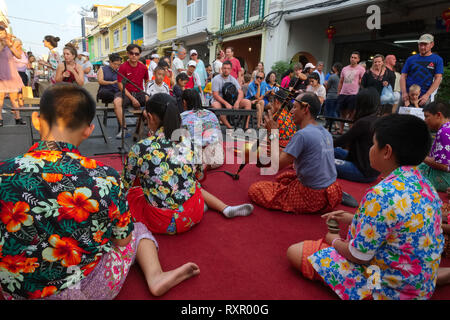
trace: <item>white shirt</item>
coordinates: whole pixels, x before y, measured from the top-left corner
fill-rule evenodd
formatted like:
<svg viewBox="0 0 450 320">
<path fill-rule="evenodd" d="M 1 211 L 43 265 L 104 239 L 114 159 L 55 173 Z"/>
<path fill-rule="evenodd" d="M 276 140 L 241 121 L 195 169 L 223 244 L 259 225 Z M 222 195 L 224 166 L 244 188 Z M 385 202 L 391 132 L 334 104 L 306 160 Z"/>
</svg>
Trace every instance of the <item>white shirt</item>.
<svg viewBox="0 0 450 320">
<path fill-rule="evenodd" d="M 177 57 L 173 60 L 172 64 L 172 68 L 174 75 L 175 78 L 180 74 L 179 69 L 185 69 L 183 61 Z"/>
<path fill-rule="evenodd" d="M 161 85 L 159 85 L 153 80 L 148 83 L 146 90 L 147 93 L 152 96 L 155 94 L 159 93 L 163 93 L 170 94 L 170 90 L 168 85 L 164 82 L 163 81 Z"/>
<path fill-rule="evenodd" d="M 219 60 L 217 60 L 213 62 L 213 72 L 216 73 L 221 73 L 221 69 L 223 65 L 223 63 Z"/>
<path fill-rule="evenodd" d="M 149 70 L 149 80 L 152 80 L 155 68 L 157 67 L 157 63 L 152 60 L 150 63 Z"/>
</svg>

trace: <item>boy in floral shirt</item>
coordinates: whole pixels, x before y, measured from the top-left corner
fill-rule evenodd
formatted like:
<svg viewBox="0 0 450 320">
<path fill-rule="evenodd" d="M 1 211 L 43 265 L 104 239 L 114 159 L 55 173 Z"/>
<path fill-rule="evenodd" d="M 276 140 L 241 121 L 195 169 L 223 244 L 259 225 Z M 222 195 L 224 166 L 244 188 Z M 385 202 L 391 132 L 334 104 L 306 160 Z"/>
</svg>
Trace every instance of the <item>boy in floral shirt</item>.
<svg viewBox="0 0 450 320">
<path fill-rule="evenodd" d="M 190 263 L 170 272 L 163 272 L 159 264 L 157 252 L 157 242 L 149 231 L 141 224 L 132 222 L 127 203 L 125 199 L 119 174 L 114 170 L 94 160 L 82 156 L 77 148 L 93 131 L 95 127 L 91 123 L 95 115 L 96 103 L 86 90 L 74 85 L 65 84 L 53 86 L 45 92 L 41 99 L 40 114 L 33 113 L 33 124 L 41 135 L 41 141 L 33 146 L 28 153 L 0 163 L 0 285 L 5 299 L 114 299 L 121 289 L 132 263 L 136 257 L 145 274 L 150 291 L 155 295 L 161 295 L 180 282 L 199 273 L 198 265 Z"/>
<path fill-rule="evenodd" d="M 373 168 L 381 172 L 385 179 L 366 193 L 355 215 L 341 211 L 328 213 L 322 217 L 328 220 L 333 219 L 350 226 L 346 240 L 340 239 L 339 234 L 328 233 L 324 239 L 317 241 L 307 241 L 291 246 L 288 250 L 288 258 L 292 265 L 299 269 L 305 277 L 324 281 L 342 300 L 379 299 L 429 299 L 434 293 L 444 241 L 441 225 L 441 209 L 442 203 L 438 195 L 427 179 L 423 177 L 417 167 L 428 154 L 431 144 L 431 138 L 425 123 L 420 118 L 410 115 L 400 115 L 396 114 L 381 118 L 375 123 L 374 144 L 370 151 L 370 161 Z"/>
<path fill-rule="evenodd" d="M 433 146 L 429 155 L 419 167 L 423 175 L 428 178 L 435 188 L 440 192 L 445 192 L 450 185 L 450 106 L 443 102 L 433 102 L 423 108 L 425 121 L 430 129 L 433 131 L 437 131 Z"/>
</svg>

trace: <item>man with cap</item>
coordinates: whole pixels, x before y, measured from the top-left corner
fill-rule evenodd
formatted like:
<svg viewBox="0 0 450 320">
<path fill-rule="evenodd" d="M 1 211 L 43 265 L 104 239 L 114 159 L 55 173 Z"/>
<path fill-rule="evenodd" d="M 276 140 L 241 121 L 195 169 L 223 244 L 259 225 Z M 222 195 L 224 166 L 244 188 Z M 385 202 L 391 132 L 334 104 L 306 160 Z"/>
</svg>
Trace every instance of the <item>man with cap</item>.
<svg viewBox="0 0 450 320">
<path fill-rule="evenodd" d="M 198 89 L 200 94 L 203 92 L 199 76 L 197 72 L 196 73 L 197 64 L 194 60 L 190 60 L 188 64 L 186 74 L 188 75 L 189 79 L 188 83 L 186 85 L 185 89 Z"/>
<path fill-rule="evenodd" d="M 160 61 L 160 57 L 157 53 L 151 55 L 151 61 L 149 67 L 149 79 L 152 79 L 154 74 L 154 71 L 158 65 L 159 61 Z"/>
<path fill-rule="evenodd" d="M 342 200 L 343 193 L 341 187 L 337 181 L 337 173 L 334 161 L 333 139 L 330 133 L 321 125 L 317 123 L 316 119 L 320 111 L 321 105 L 316 95 L 312 93 L 304 93 L 297 97 L 291 110 L 293 121 L 300 129 L 291 139 L 284 151 L 280 153 L 279 157 L 272 155 L 272 161 L 279 161 L 279 171 L 293 164 L 295 170 L 288 170 L 279 175 L 275 181 L 262 181 L 254 183 L 249 189 L 248 193 L 251 200 L 264 208 L 297 214 L 312 213 L 323 213 L 332 211 Z M 272 111 L 266 119 L 266 130 L 278 129 L 279 125 L 272 117 Z M 270 134 L 269 139 L 279 139 L 278 134 Z"/>
<path fill-rule="evenodd" d="M 78 63 L 82 66 L 84 73 L 84 83 L 87 83 L 88 81 L 88 77 L 94 75 L 93 66 L 91 62 L 89 60 L 90 55 L 89 52 L 80 52 L 78 56 Z"/>
<path fill-rule="evenodd" d="M 208 74 L 204 63 L 199 57 L 198 52 L 194 49 L 190 51 L 190 56 L 191 60 L 196 62 L 196 71 L 194 71 L 198 74 L 200 81 L 201 87 L 205 89 L 206 83 L 206 79 L 208 78 Z"/>
<path fill-rule="evenodd" d="M 410 57 L 407 59 L 403 68 L 400 82 L 403 102 L 406 102 L 409 98 L 408 93 L 411 86 L 415 84 L 421 86 L 421 92 L 419 100 L 419 105 L 422 107 L 430 102 L 432 94 L 438 89 L 442 80 L 444 68 L 443 59 L 439 56 L 431 51 L 434 46 L 434 37 L 430 34 L 425 34 L 420 37 L 418 43 L 419 53 Z"/>
</svg>

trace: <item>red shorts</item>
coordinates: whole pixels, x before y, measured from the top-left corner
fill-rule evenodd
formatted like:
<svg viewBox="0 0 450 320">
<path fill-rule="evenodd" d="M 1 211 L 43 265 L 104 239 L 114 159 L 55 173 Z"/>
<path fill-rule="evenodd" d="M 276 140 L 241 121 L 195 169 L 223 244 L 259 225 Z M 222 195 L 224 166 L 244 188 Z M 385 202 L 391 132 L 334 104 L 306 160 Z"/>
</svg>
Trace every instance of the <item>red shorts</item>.
<svg viewBox="0 0 450 320">
<path fill-rule="evenodd" d="M 153 234 L 166 234 L 171 235 L 180 234 L 188 231 L 202 220 L 204 213 L 204 199 L 202 195 L 201 188 L 197 188 L 196 193 L 188 200 L 183 205 L 184 211 L 182 212 L 177 210 L 163 209 L 152 206 L 147 200 L 141 187 L 135 187 L 129 190 L 127 199 L 132 217 L 138 222 L 143 223 Z"/>
</svg>

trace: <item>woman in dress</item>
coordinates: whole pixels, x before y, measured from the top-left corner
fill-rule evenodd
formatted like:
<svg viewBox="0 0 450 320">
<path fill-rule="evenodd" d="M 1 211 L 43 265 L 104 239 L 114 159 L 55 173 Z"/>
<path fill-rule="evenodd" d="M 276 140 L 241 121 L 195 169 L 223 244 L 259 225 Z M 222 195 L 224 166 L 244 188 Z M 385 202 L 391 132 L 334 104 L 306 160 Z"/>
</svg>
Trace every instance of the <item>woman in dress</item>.
<svg viewBox="0 0 450 320">
<path fill-rule="evenodd" d="M 18 92 L 23 88 L 23 83 L 17 69 L 14 57 L 19 58 L 21 57 L 20 52 L 13 46 L 12 35 L 7 33 L 6 29 L 0 25 L 0 103 L 0 127 L 3 127 L 2 109 L 3 107 L 5 95 L 8 94 L 13 108 L 19 108 L 18 99 Z M 20 117 L 20 111 L 13 111 L 16 125 L 27 125 Z"/>
<path fill-rule="evenodd" d="M 49 35 L 46 35 L 43 41 L 45 47 L 49 49 L 48 61 L 46 62 L 40 59 L 39 63 L 47 68 L 49 81 L 53 84 L 57 83 L 55 79 L 56 74 L 56 70 L 58 66 L 61 62 L 61 58 L 59 53 L 57 49 L 60 38 Z"/>
<path fill-rule="evenodd" d="M 83 67 L 75 62 L 77 55 L 77 50 L 72 44 L 68 43 L 65 47 L 63 51 L 64 57 L 64 61 L 57 66 L 55 79 L 57 83 L 65 82 L 68 83 L 75 83 L 79 85 L 79 86 L 83 86 L 85 81 Z"/>
</svg>

